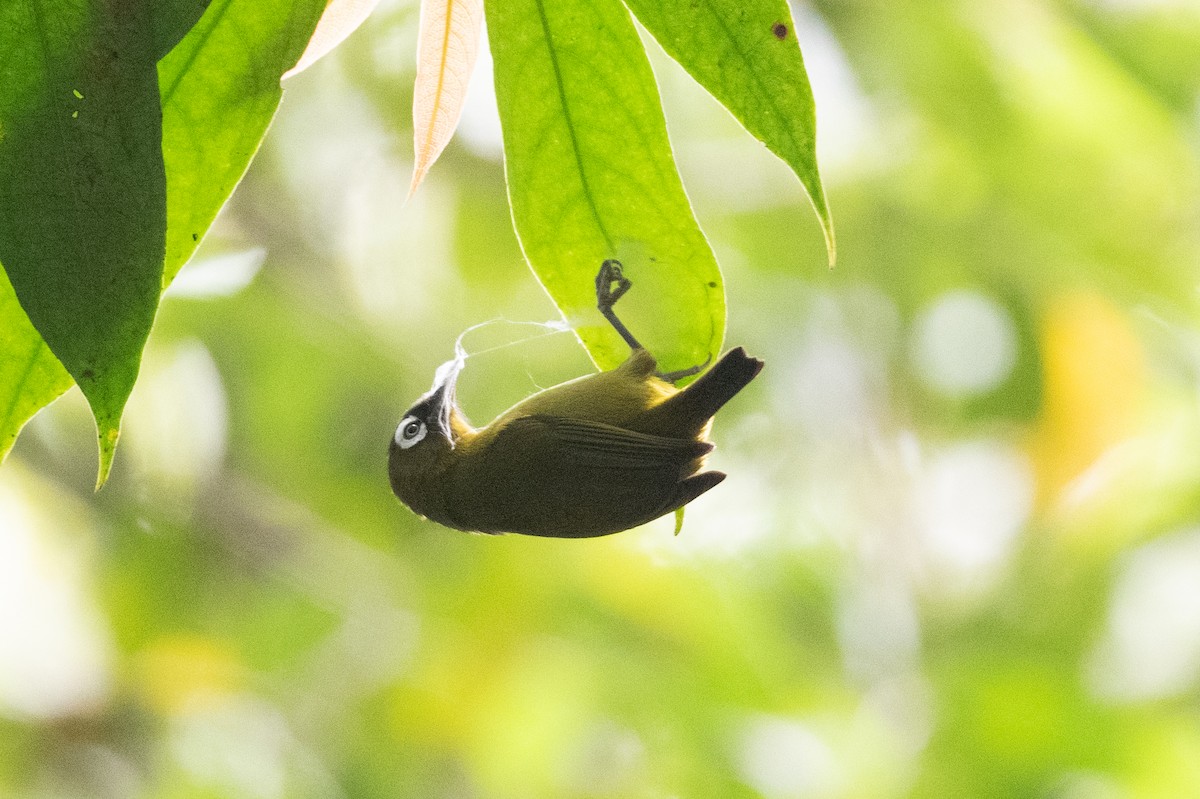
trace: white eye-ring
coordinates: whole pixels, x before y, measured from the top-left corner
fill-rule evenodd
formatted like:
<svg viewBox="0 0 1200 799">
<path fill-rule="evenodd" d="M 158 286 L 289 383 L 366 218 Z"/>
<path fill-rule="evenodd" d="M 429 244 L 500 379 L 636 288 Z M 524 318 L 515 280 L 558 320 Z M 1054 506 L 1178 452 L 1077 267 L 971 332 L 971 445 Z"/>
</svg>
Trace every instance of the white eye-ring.
<svg viewBox="0 0 1200 799">
<path fill-rule="evenodd" d="M 410 448 L 425 437 L 427 430 L 426 424 L 413 416 L 407 416 L 399 424 L 394 437 L 395 443 L 403 449 Z"/>
</svg>

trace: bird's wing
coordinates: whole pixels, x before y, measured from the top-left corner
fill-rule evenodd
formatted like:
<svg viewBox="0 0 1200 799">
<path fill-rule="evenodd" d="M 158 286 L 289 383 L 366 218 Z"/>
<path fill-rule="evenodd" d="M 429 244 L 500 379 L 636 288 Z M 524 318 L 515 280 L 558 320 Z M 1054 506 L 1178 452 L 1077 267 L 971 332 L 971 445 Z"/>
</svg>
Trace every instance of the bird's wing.
<svg viewBox="0 0 1200 799">
<path fill-rule="evenodd" d="M 598 422 L 537 414 L 515 418 L 482 442 L 482 448 L 459 459 L 448 498 L 452 513 L 461 528 L 493 532 L 513 532 L 562 537 L 585 537 L 606 534 L 638 525 L 661 514 L 678 494 L 680 482 L 695 469 L 694 464 L 712 449 L 712 444 L 696 440 L 667 438 L 631 431 Z"/>
<path fill-rule="evenodd" d="M 553 462 L 594 468 L 618 470 L 656 470 L 684 464 L 711 451 L 713 447 L 710 443 L 696 440 L 668 438 L 641 433 L 594 421 L 539 415 L 513 420 L 497 437 L 506 439 L 505 444 L 516 444 L 522 439 L 537 439 L 539 449 L 543 449 Z"/>
</svg>

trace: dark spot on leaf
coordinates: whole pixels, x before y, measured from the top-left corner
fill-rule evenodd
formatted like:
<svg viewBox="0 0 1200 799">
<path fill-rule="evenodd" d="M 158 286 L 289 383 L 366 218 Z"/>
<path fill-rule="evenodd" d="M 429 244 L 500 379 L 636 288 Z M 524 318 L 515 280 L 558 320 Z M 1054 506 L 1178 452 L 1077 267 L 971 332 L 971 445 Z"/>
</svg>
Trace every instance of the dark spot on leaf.
<svg viewBox="0 0 1200 799">
<path fill-rule="evenodd" d="M 772 33 L 778 40 L 782 40 L 786 39 L 788 32 L 787 26 L 781 22 L 776 22 L 772 27 Z"/>
<path fill-rule="evenodd" d="M 89 368 L 82 370 L 81 377 L 87 380 L 91 380 L 94 379 L 95 375 L 94 371 Z"/>
<path fill-rule="evenodd" d="M 198 241 L 198 233 L 193 233 L 192 232 L 191 237 L 193 241 Z"/>
<path fill-rule="evenodd" d="M 708 284 L 709 289 L 710 288 L 717 288 L 718 284 L 714 281 L 710 281 Z"/>
</svg>

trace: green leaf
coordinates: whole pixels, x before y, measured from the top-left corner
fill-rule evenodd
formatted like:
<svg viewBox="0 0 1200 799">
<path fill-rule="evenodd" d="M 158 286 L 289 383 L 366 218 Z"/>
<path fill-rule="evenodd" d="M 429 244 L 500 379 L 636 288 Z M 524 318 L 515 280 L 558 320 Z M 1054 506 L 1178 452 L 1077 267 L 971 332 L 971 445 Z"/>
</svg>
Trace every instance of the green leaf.
<svg viewBox="0 0 1200 799">
<path fill-rule="evenodd" d="M 20 305 L 4 272 L 0 269 L 0 353 L 5 354 L 0 360 L 0 462 L 7 455 L 22 427 L 39 410 L 54 400 L 73 384 L 69 375 L 54 356 L 33 327 Z"/>
<path fill-rule="evenodd" d="M 723 340 L 725 319 L 723 282 L 711 249 L 697 224 L 675 167 L 655 81 L 630 16 L 618 0 L 489 0 L 486 12 L 503 133 L 509 196 L 515 225 L 528 262 L 598 365 L 609 369 L 624 360 L 629 350 L 595 310 L 594 278 L 604 258 L 620 258 L 634 287 L 616 308 L 621 317 L 666 370 L 684 369 L 716 356 Z"/>
<path fill-rule="evenodd" d="M 6 274 L 0 269 L 0 351 L 7 356 L 0 361 L 0 463 L 4 460 L 24 425 L 42 408 L 48 405 L 74 384 L 70 376 L 54 356 L 21 307 Z M 162 55 L 170 51 L 193 25 L 209 4 L 209 0 L 162 0 L 153 7 L 153 32 L 156 54 Z M 8 20 L 15 24 L 15 17 Z"/>
<path fill-rule="evenodd" d="M 193 28 L 194 19 L 210 4 L 205 0 L 176 0 L 155 6 L 152 27 L 141 31 L 155 54 L 165 52 L 190 26 L 191 30 L 158 65 L 162 105 L 162 148 L 166 171 L 167 219 L 165 266 L 160 259 L 153 280 L 156 306 L 159 286 L 166 286 L 191 255 L 246 169 L 263 138 L 281 98 L 280 75 L 296 62 L 324 7 L 322 0 L 259 2 L 251 0 L 227 0 L 215 3 Z M 6 455 L 22 426 L 39 410 L 71 386 L 71 381 L 16 301 L 6 279 L 0 292 L 0 341 L 15 357 L 0 364 L 0 460 Z M 24 93 L 13 92 L 1 119 L 0 136 L 11 127 L 20 96 L 31 104 L 36 86 L 30 71 L 30 54 L 0 63 L 0 74 L 10 78 L 8 85 L 26 88 Z M 31 12 L 27 18 L 12 4 L 0 12 L 1 29 L 16 34 L 37 20 Z M 111 463 L 119 406 L 106 438 L 102 432 L 101 483 Z M 8 161 L 14 175 L 9 186 L 24 185 L 26 194 L 36 191 L 37 181 L 18 171 L 19 159 Z M 63 40 L 83 35 L 83 24 L 62 33 Z M 83 90 L 76 89 L 69 94 L 77 103 L 89 99 Z M 158 224 L 154 217 L 134 218 L 132 224 Z M 86 238 L 91 228 L 78 229 L 79 238 Z"/>
<path fill-rule="evenodd" d="M 154 51 L 159 60 L 168 54 L 188 33 L 205 12 L 212 0 L 156 0 L 152 5 L 153 23 Z"/>
<path fill-rule="evenodd" d="M 163 114 L 163 152 L 166 164 L 168 207 L 166 258 L 161 285 L 167 286 L 191 255 L 245 172 L 262 141 L 281 100 L 280 76 L 298 61 L 326 4 L 320 0 L 216 0 L 182 42 L 158 65 Z"/>
<path fill-rule="evenodd" d="M 661 46 L 754 135 L 794 170 L 807 192 L 823 227 L 830 264 L 836 260 L 836 249 L 833 225 L 818 170 L 815 149 L 816 120 L 814 101 L 795 32 L 795 26 L 786 0 L 625 0 L 628 6 Z"/>
<path fill-rule="evenodd" d="M 97 423 L 100 445 L 99 485 L 107 476 L 119 431 L 121 413 L 136 378 L 141 354 L 158 303 L 166 222 L 165 176 L 160 148 L 161 126 L 152 21 L 146 5 L 128 2 L 118 8 L 75 0 L 35 0 L 6 4 L 0 20 L 0 134 L 0 260 L 27 316 L 87 397 Z"/>
</svg>

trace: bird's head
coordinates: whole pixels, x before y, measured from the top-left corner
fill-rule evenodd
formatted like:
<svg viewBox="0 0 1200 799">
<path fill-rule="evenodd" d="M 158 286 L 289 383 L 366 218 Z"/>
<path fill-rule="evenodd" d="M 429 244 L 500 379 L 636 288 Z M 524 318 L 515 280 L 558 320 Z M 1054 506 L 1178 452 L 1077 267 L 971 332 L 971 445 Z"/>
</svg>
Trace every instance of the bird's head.
<svg viewBox="0 0 1200 799">
<path fill-rule="evenodd" d="M 389 445 L 389 474 L 391 485 L 397 496 L 418 513 L 435 519 L 439 515 L 437 505 L 441 494 L 432 490 L 431 483 L 439 479 L 454 458 L 455 448 L 464 435 L 473 431 L 457 407 L 455 393 L 457 377 L 463 366 L 461 358 L 439 367 L 432 389 L 407 410 L 396 429 Z"/>
</svg>

